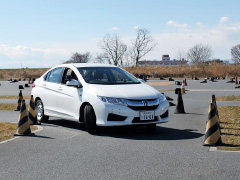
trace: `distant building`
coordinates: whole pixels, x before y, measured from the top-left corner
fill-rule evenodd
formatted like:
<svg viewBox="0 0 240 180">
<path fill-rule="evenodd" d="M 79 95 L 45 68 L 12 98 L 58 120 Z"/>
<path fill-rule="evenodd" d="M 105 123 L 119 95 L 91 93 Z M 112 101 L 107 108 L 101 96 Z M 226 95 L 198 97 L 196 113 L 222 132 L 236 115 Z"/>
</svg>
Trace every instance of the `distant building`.
<svg viewBox="0 0 240 180">
<path fill-rule="evenodd" d="M 170 60 L 170 58 L 168 54 L 164 54 L 166 55 L 162 55 L 162 59 L 161 61 L 157 60 L 140 61 L 138 63 L 139 66 L 176 66 L 185 65 L 189 62 L 183 58 L 180 60 Z"/>
</svg>

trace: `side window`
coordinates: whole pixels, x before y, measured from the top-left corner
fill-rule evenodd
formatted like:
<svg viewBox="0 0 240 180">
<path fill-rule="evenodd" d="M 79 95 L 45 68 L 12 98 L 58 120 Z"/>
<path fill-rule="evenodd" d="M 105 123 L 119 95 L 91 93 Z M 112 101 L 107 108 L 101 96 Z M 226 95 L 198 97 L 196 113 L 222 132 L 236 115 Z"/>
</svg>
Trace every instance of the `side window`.
<svg viewBox="0 0 240 180">
<path fill-rule="evenodd" d="M 62 70 L 62 68 L 57 68 L 55 69 L 54 69 L 47 74 L 46 81 L 57 83 L 59 82 L 59 80 Z"/>
<path fill-rule="evenodd" d="M 76 75 L 72 69 L 68 68 L 66 68 L 63 75 L 62 80 L 62 84 L 66 84 L 66 82 L 72 80 L 73 79 L 78 80 L 77 76 Z"/>
<path fill-rule="evenodd" d="M 44 77 L 44 81 L 48 81 L 48 78 L 51 73 L 51 71 L 47 73 Z"/>
</svg>

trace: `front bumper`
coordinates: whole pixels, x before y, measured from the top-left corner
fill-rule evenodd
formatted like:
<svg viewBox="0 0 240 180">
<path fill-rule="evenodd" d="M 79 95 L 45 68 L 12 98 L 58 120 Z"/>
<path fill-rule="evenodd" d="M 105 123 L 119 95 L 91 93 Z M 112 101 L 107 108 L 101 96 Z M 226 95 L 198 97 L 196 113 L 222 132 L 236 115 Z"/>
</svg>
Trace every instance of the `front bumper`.
<svg viewBox="0 0 240 180">
<path fill-rule="evenodd" d="M 93 107 L 97 118 L 96 124 L 99 126 L 115 126 L 136 125 L 146 124 L 159 123 L 164 123 L 168 122 L 169 118 L 168 109 L 169 111 L 169 103 L 167 100 L 163 102 L 154 110 L 146 110 L 149 111 L 154 111 L 155 115 L 155 116 L 154 120 L 147 121 L 149 120 L 141 121 L 140 118 L 140 111 L 138 110 L 133 110 L 130 108 L 126 106 L 108 104 L 101 102 L 98 103 Z M 145 110 L 140 110 L 143 111 Z"/>
</svg>

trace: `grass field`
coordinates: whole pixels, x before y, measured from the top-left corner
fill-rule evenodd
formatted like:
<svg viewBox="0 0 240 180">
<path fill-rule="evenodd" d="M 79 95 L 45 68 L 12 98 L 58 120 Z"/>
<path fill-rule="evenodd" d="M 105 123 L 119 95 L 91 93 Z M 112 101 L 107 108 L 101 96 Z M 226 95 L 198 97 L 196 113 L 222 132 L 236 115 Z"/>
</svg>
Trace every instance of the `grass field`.
<svg viewBox="0 0 240 180">
<path fill-rule="evenodd" d="M 15 123 L 2 123 L 1 121 L 0 126 L 0 142 L 6 140 L 13 138 L 14 133 L 16 133 L 17 129 L 17 124 Z M 30 127 L 32 131 L 37 130 L 37 127 L 36 126 L 32 126 Z"/>
<path fill-rule="evenodd" d="M 221 150 L 225 150 L 240 151 L 240 106 L 227 106 L 223 107 L 218 107 L 219 116 L 221 124 L 220 122 L 220 124 L 223 129 L 221 129 L 222 134 L 221 136 L 223 143 L 225 143 L 226 144 L 222 146 L 218 146 L 218 149 Z"/>
<path fill-rule="evenodd" d="M 141 74 L 143 74 L 149 77 L 152 77 L 152 73 L 154 73 L 154 77 L 166 77 L 183 78 L 181 77 L 191 78 L 192 76 L 203 77 L 225 77 L 227 74 L 229 78 L 237 76 L 240 76 L 240 64 L 236 65 L 229 65 L 215 64 L 215 65 L 193 66 L 157 66 L 135 67 L 122 67 L 126 70 L 137 77 Z M 18 79 L 37 78 L 41 76 L 41 75 L 49 69 L 45 68 L 35 68 L 37 69 L 31 68 L 26 68 L 22 69 L 0 69 L 0 80 Z"/>
<path fill-rule="evenodd" d="M 0 99 L 17 99 L 20 97 L 18 96 L 0 96 Z M 31 98 L 31 95 L 23 95 L 23 99 L 26 99 L 24 100 L 29 99 Z"/>
<path fill-rule="evenodd" d="M 240 96 L 236 96 L 232 95 L 233 96 L 218 97 L 216 97 L 216 100 L 219 101 L 240 101 Z"/>
<path fill-rule="evenodd" d="M 0 104 L 0 110 L 13 110 L 11 111 L 16 110 L 17 106 L 17 102 L 16 104 Z M 29 104 L 26 104 L 26 108 L 28 109 L 29 108 Z"/>
</svg>

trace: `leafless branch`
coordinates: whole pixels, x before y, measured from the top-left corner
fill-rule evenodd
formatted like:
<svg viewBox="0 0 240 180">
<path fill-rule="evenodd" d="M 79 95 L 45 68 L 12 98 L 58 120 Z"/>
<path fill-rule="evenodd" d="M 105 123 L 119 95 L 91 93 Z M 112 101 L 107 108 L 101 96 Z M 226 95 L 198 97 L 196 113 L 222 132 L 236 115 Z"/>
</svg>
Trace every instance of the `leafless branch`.
<svg viewBox="0 0 240 180">
<path fill-rule="evenodd" d="M 237 45 L 231 48 L 231 52 L 232 60 L 236 63 L 240 63 L 240 44 Z"/>
<path fill-rule="evenodd" d="M 83 54 L 81 54 L 76 52 L 74 53 L 73 54 L 70 59 L 70 60 L 63 62 L 64 63 L 87 63 L 89 61 L 90 57 L 90 53 L 88 52 L 87 52 Z"/>
<path fill-rule="evenodd" d="M 148 53 L 153 50 L 153 49 L 157 44 L 158 43 L 154 43 L 154 38 L 148 34 L 150 34 L 150 32 L 146 29 L 138 29 L 136 38 L 132 43 L 132 48 L 130 50 L 130 56 L 131 58 L 135 63 L 137 65 L 139 60 L 143 57 Z"/>
<path fill-rule="evenodd" d="M 213 53 L 211 47 L 212 46 L 206 45 L 198 44 L 196 45 L 190 49 L 189 50 L 187 53 L 187 58 L 192 61 L 193 64 L 200 64 L 204 62 L 209 60 L 211 57 Z"/>
<path fill-rule="evenodd" d="M 120 38 L 118 35 L 114 35 L 112 36 L 108 34 L 102 39 L 101 43 L 100 41 L 100 46 L 103 51 L 103 53 L 98 56 L 97 59 L 98 61 L 103 62 L 107 61 L 110 64 L 118 65 L 122 65 L 123 63 L 123 59 L 125 52 L 126 54 L 127 49 L 127 45 L 126 45 L 122 43 Z"/>
</svg>

